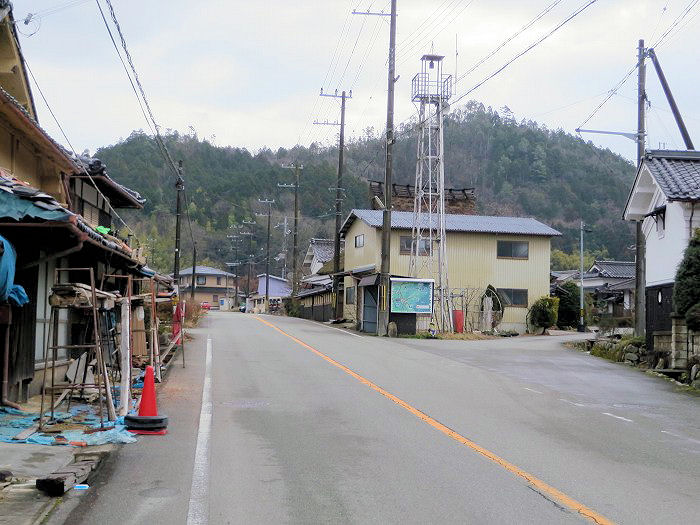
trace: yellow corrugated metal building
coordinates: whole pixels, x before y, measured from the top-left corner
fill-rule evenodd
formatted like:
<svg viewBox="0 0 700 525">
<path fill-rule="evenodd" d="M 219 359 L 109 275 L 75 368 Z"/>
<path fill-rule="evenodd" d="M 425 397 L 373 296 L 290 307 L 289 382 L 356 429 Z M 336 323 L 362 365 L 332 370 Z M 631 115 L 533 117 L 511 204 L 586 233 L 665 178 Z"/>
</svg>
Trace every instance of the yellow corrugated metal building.
<svg viewBox="0 0 700 525">
<path fill-rule="evenodd" d="M 499 328 L 525 332 L 527 309 L 541 296 L 549 295 L 550 239 L 560 233 L 535 219 L 511 217 L 490 217 L 470 215 L 446 215 L 449 288 L 458 294 L 460 290 L 483 291 L 490 285 L 498 290 L 507 305 Z M 370 332 L 376 330 L 376 317 L 372 325 L 373 310 L 368 307 L 376 297 L 377 275 L 380 265 L 382 211 L 378 210 L 352 210 L 341 230 L 345 240 L 344 269 L 344 316 L 356 320 L 359 328 Z M 412 212 L 392 212 L 391 258 L 390 272 L 392 276 L 412 277 L 409 271 L 411 238 Z M 433 278 L 423 269 L 415 277 Z"/>
</svg>

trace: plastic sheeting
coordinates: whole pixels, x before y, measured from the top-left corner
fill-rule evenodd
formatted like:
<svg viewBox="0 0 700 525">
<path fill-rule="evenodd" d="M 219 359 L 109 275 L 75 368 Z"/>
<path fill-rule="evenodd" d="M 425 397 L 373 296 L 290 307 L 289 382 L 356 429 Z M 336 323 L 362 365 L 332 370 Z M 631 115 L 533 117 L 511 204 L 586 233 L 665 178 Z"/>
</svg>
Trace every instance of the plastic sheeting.
<svg viewBox="0 0 700 525">
<path fill-rule="evenodd" d="M 18 440 L 12 439 L 21 431 L 34 425 L 38 420 L 38 413 L 25 412 L 8 407 L 0 407 L 0 442 L 15 443 L 27 443 L 45 445 L 71 445 L 71 443 L 83 443 L 87 445 L 100 445 L 110 443 L 132 443 L 137 441 L 136 436 L 127 430 L 121 417 L 114 422 L 105 422 L 106 427 L 115 426 L 108 430 L 93 432 L 85 432 L 100 428 L 100 421 L 98 416 L 94 414 L 93 408 L 85 405 L 72 406 L 70 412 L 58 412 L 54 414 L 57 421 L 72 425 L 85 425 L 84 429 L 72 429 L 54 433 L 44 433 L 36 432 L 24 440 Z"/>
<path fill-rule="evenodd" d="M 2 254 L 0 257 L 0 302 L 5 302 L 9 301 L 18 306 L 22 306 L 28 303 L 29 299 L 24 289 L 21 285 L 14 284 L 16 257 L 16 251 L 10 242 L 0 235 L 0 243 L 3 248 Z"/>
</svg>

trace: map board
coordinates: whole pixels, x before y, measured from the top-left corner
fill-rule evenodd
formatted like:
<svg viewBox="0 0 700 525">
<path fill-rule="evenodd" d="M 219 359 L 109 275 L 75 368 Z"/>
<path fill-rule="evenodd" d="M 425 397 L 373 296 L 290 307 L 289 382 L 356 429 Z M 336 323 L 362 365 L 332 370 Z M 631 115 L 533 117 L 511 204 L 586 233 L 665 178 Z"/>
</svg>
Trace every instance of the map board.
<svg viewBox="0 0 700 525">
<path fill-rule="evenodd" d="M 391 278 L 391 296 L 390 312 L 395 313 L 432 314 L 434 280 L 430 279 Z"/>
</svg>

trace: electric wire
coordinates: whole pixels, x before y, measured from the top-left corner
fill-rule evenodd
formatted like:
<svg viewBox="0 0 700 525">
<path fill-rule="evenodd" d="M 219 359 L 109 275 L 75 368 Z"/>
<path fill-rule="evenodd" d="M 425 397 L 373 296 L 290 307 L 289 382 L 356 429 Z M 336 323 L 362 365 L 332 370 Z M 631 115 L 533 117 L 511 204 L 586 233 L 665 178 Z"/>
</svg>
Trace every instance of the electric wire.
<svg viewBox="0 0 700 525">
<path fill-rule="evenodd" d="M 589 0 L 582 5 L 548 32 L 513 57 L 503 65 L 476 84 L 471 88 L 450 103 L 455 104 L 470 94 L 503 71 L 509 66 L 553 35 L 561 28 L 574 19 L 592 5 L 598 0 Z"/>
<path fill-rule="evenodd" d="M 128 231 L 136 240 L 138 245 L 140 242 L 135 233 L 132 229 L 117 212 L 103 193 L 99 188 L 95 181 L 81 160 L 51 106 L 48 101 L 24 55 L 20 52 L 20 57 L 49 112 L 73 154 L 76 160 L 75 164 L 81 168 L 92 184 L 97 192 L 104 200 L 115 217 L 125 226 Z"/>
<path fill-rule="evenodd" d="M 479 60 L 466 71 L 454 80 L 455 87 L 458 82 L 467 76 L 488 60 L 495 55 L 508 44 L 524 32 L 535 24 L 560 4 L 562 0 L 555 0 L 524 25 L 521 28 L 506 39 L 490 52 Z"/>
<path fill-rule="evenodd" d="M 438 12 L 442 10 L 445 4 L 450 4 L 445 8 L 445 12 L 454 4 L 461 0 L 444 0 L 416 29 L 400 42 L 396 46 L 396 56 L 403 54 L 404 50 L 412 43 L 415 43 L 416 39 L 426 30 L 426 24 L 432 24 L 436 16 L 440 16 Z"/>
<path fill-rule="evenodd" d="M 179 172 L 166 146 L 160 133 L 159 125 L 158 125 L 135 66 L 123 33 L 117 17 L 111 0 L 105 0 L 109 10 L 111 18 L 119 36 L 123 50 L 132 72 L 134 80 L 142 97 L 145 108 L 153 124 L 155 131 L 155 139 L 158 144 L 167 164 L 171 169 L 176 177 L 179 177 Z"/>
<path fill-rule="evenodd" d="M 398 66 L 413 58 L 413 54 L 415 50 L 419 49 L 435 38 L 438 34 L 456 20 L 466 8 L 470 6 L 473 0 L 468 0 L 464 6 L 460 5 L 461 1 L 450 5 L 444 13 L 425 28 L 426 33 L 411 45 L 397 53 L 396 65 Z M 448 22 L 446 26 L 441 25 L 447 20 Z"/>
</svg>

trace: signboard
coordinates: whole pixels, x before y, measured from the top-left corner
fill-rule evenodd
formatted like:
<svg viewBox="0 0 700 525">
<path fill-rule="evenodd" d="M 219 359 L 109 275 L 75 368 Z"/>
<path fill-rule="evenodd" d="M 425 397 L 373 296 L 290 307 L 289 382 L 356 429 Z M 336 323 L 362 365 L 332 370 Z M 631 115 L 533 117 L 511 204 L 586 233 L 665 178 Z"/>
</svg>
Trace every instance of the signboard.
<svg viewBox="0 0 700 525">
<path fill-rule="evenodd" d="M 391 278 L 391 296 L 390 312 L 395 313 L 428 314 L 432 314 L 434 279 Z"/>
</svg>

